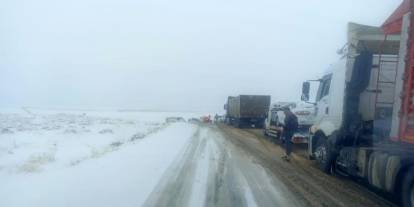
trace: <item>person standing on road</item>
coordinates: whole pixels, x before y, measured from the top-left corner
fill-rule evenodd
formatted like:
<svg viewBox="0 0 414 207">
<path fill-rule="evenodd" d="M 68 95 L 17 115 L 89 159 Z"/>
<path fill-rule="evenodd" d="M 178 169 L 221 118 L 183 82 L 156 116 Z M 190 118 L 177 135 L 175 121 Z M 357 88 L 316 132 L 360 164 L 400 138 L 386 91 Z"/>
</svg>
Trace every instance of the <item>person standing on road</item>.
<svg viewBox="0 0 414 207">
<path fill-rule="evenodd" d="M 295 114 L 291 112 L 290 108 L 289 107 L 285 107 L 284 106 L 283 111 L 285 115 L 283 130 L 283 134 L 285 142 L 284 141 L 285 150 L 285 154 L 282 158 L 288 161 L 290 160 L 290 155 L 292 151 L 292 147 L 293 143 L 292 143 L 291 139 L 296 131 L 297 131 L 298 125 L 298 120 Z"/>
</svg>

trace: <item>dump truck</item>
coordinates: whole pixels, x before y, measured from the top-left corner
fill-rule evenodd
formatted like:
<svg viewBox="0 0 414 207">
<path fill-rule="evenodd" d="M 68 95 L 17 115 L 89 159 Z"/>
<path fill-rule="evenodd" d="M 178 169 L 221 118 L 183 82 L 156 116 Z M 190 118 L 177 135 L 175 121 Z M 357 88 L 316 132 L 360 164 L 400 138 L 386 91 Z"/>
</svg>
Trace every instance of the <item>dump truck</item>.
<svg viewBox="0 0 414 207">
<path fill-rule="evenodd" d="M 385 22 L 381 28 L 350 23 L 348 27 L 348 41 L 342 52 L 342 58 L 335 64 L 331 65 L 329 70 L 319 79 L 304 82 L 302 86 L 302 101 L 309 101 L 310 84 L 319 83 L 315 104 L 317 108 L 315 122 L 310 129 L 311 136 L 309 142 L 309 157 L 316 160 L 320 169 L 327 173 L 336 173 L 346 175 L 370 186 L 375 189 L 389 194 L 398 199 L 402 207 L 414 207 L 414 38 L 414 0 L 405 0 L 401 5 Z"/>
<path fill-rule="evenodd" d="M 226 116 L 226 123 L 230 124 L 240 128 L 244 127 L 248 127 L 263 128 L 266 117 L 269 110 L 270 102 L 271 97 L 266 95 L 240 95 L 236 97 L 230 96 L 228 97 L 227 104 L 225 104 Z"/>
</svg>

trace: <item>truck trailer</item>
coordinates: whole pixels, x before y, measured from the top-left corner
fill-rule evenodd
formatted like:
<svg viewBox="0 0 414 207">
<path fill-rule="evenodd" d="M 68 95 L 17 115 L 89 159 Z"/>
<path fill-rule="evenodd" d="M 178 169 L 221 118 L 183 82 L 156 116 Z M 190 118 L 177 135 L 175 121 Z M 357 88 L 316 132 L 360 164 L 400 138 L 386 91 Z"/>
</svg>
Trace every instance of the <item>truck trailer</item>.
<svg viewBox="0 0 414 207">
<path fill-rule="evenodd" d="M 310 84 L 315 82 L 320 83 L 316 98 L 316 116 L 314 125 L 310 128 L 309 157 L 317 160 L 319 168 L 327 173 L 339 173 L 362 181 L 376 189 L 387 193 L 397 198 L 401 206 L 408 207 L 414 207 L 414 38 L 414 1 L 406 0 L 401 5 L 386 21 L 381 28 L 354 24 L 348 24 L 348 42 L 344 48 L 341 60 L 331 66 L 325 74 L 317 80 L 304 82 L 302 89 L 302 100 L 308 101 Z"/>
<path fill-rule="evenodd" d="M 271 97 L 266 95 L 240 95 L 236 97 L 229 96 L 227 102 L 225 106 L 226 114 L 226 123 L 230 124 L 240 128 L 245 127 L 250 127 L 263 128 L 266 117 L 269 109 Z"/>
</svg>

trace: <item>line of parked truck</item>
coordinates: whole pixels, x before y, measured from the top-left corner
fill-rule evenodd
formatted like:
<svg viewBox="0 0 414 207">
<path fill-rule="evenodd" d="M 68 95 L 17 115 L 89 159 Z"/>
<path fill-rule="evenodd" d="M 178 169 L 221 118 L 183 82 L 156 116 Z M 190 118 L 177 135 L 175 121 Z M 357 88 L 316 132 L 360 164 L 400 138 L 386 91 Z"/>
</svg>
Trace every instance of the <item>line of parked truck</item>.
<svg viewBox="0 0 414 207">
<path fill-rule="evenodd" d="M 285 116 L 282 109 L 285 107 L 289 107 L 294 114 L 298 117 L 299 129 L 292 138 L 292 142 L 297 143 L 307 143 L 309 135 L 309 128 L 313 124 L 315 116 L 315 105 L 304 102 L 277 102 L 271 105 L 271 97 L 266 95 L 241 95 L 235 97 L 231 96 L 229 97 L 224 107 L 226 111 L 225 123 L 241 128 L 250 127 L 259 128 L 263 128 L 263 132 L 265 136 L 272 137 L 279 139 L 281 138 L 284 122 L 284 118 Z"/>
<path fill-rule="evenodd" d="M 280 102 L 270 105 L 270 96 L 242 95 L 235 97 L 229 97 L 225 105 L 226 113 L 225 119 L 227 123 L 239 127 L 254 127 L 263 128 L 265 135 L 280 137 L 281 131 L 280 125 L 283 119 L 282 107 L 289 106 L 298 117 L 300 128 L 299 133 L 293 137 L 298 137 L 297 142 L 308 142 L 308 154 L 310 159 L 315 159 L 322 172 L 342 174 L 363 182 L 377 190 L 390 194 L 403 207 L 414 207 L 414 0 L 405 0 L 401 5 L 385 22 L 380 28 L 352 23 L 348 23 L 347 43 L 340 52 L 341 56 L 340 60 L 329 67 L 325 74 L 316 80 L 305 81 L 302 86 L 301 103 Z M 319 84 L 314 102 L 310 102 L 310 89 L 312 84 Z"/>
</svg>

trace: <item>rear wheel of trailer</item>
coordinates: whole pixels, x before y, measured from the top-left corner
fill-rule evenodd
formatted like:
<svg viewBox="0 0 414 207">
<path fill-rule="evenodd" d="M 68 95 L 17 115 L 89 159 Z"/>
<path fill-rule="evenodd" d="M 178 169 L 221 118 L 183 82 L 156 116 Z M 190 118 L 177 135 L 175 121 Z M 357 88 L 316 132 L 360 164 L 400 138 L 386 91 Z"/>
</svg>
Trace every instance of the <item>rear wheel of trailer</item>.
<svg viewBox="0 0 414 207">
<path fill-rule="evenodd" d="M 402 182 L 401 194 L 402 200 L 402 206 L 405 207 L 414 207 L 414 167 L 411 167 L 405 174 L 404 178 Z"/>
</svg>

